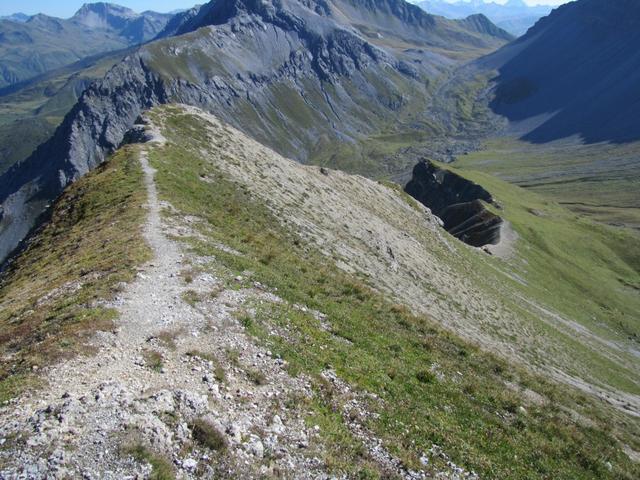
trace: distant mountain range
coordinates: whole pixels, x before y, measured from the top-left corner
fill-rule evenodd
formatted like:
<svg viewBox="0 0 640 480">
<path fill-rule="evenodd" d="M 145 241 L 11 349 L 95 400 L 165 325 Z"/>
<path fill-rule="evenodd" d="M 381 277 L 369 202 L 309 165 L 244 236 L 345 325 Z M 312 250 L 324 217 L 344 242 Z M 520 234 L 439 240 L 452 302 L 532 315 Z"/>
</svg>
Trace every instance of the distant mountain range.
<svg viewBox="0 0 640 480">
<path fill-rule="evenodd" d="M 347 170 L 380 174 L 394 167 L 370 159 L 359 147 L 365 139 L 401 129 L 418 135 L 428 127 L 423 121 L 436 78 L 458 63 L 493 51 L 513 38 L 480 14 L 463 20 L 451 20 L 429 14 L 401 0 L 215 0 L 198 9 L 185 12 L 171 22 L 171 33 L 178 35 L 151 42 L 126 57 L 101 80 L 87 88 L 50 140 L 40 146 L 29 159 L 14 165 L 0 179 L 0 259 L 10 252 L 30 229 L 49 201 L 57 197 L 64 187 L 100 164 L 119 146 L 141 112 L 159 104 L 175 102 L 197 106 L 214 113 L 251 136 L 294 159 L 317 162 L 322 155 L 330 165 L 338 148 L 349 149 Z M 92 14 L 75 16 L 92 22 L 97 23 Z M 120 15 L 116 27 L 119 32 L 125 23 Z"/>
<path fill-rule="evenodd" d="M 23 13 L 16 13 L 6 16 L 0 16 L 0 20 L 7 20 L 22 23 L 23 23 L 27 21 L 32 17 Z"/>
<path fill-rule="evenodd" d="M 500 72 L 496 79 L 495 96 L 491 106 L 495 112 L 505 116 L 512 122 L 519 122 L 527 132 L 523 139 L 536 143 L 543 143 L 576 135 L 588 143 L 604 142 L 626 142 L 640 139 L 640 22 L 640 3 L 636 0 L 581 0 L 566 4 L 554 10 L 552 14 L 538 22 L 525 36 L 477 62 L 483 69 Z"/>
<path fill-rule="evenodd" d="M 548 15 L 553 7 L 544 5 L 534 6 L 529 6 L 522 0 L 509 0 L 506 4 L 487 3 L 483 0 L 460 0 L 453 2 L 442 0 L 423 0 L 416 4 L 429 13 L 455 19 L 463 18 L 475 14 L 483 14 L 498 26 L 517 36 L 522 35 L 542 17 Z"/>
<path fill-rule="evenodd" d="M 153 12 L 145 12 L 140 14 L 121 6 L 105 3 L 85 4 L 71 19 L 61 19 L 40 14 L 29 17 L 17 14 L 8 19 L 0 20 L 0 88 L 24 81 L 54 69 L 71 64 L 86 57 L 110 51 L 114 51 L 145 42 L 153 38 L 162 30 L 173 15 Z"/>
</svg>

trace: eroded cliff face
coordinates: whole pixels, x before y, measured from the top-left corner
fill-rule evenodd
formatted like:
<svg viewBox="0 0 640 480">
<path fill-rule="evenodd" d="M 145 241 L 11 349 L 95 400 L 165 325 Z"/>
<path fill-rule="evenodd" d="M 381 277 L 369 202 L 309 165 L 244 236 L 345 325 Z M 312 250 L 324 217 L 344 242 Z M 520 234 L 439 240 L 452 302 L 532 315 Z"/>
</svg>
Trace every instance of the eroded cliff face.
<svg viewBox="0 0 640 480">
<path fill-rule="evenodd" d="M 52 138 L 40 146 L 28 159 L 15 165 L 0 178 L 0 198 L 3 208 L 0 217 L 0 263 L 9 255 L 36 224 L 38 219 L 65 187 L 97 166 L 120 145 L 124 136 L 142 110 L 167 101 L 168 93 L 166 86 L 159 78 L 146 68 L 136 54 L 127 58 L 108 73 L 104 80 L 89 87 L 76 105 L 69 113 Z"/>
<path fill-rule="evenodd" d="M 438 167 L 428 161 L 422 161 L 414 167 L 412 178 L 405 188 L 407 193 L 426 206 L 443 221 L 446 230 L 460 240 L 470 245 L 477 247 L 488 245 L 497 245 L 500 241 L 500 232 L 503 222 L 502 218 L 489 211 L 482 202 L 493 204 L 494 200 L 489 192 L 479 185 L 464 178 L 452 172 Z"/>
</svg>

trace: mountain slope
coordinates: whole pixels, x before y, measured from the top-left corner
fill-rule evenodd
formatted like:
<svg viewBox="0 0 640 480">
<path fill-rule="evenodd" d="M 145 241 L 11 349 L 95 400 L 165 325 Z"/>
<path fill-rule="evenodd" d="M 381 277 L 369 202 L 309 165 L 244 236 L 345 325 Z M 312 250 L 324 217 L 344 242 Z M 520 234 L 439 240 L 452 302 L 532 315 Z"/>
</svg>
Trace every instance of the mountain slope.
<svg viewBox="0 0 640 480">
<path fill-rule="evenodd" d="M 78 62 L 60 69 L 53 70 L 27 81 L 0 90 L 0 173 L 3 173 L 14 164 L 29 157 L 36 147 L 50 138 L 65 116 L 74 105 L 88 86 L 105 75 L 108 70 L 125 56 L 126 50 L 86 58 Z"/>
<path fill-rule="evenodd" d="M 553 8 L 543 5 L 529 6 L 522 0 L 510 0 L 503 4 L 478 0 L 470 0 L 450 2 L 443 0 L 424 0 L 416 4 L 429 13 L 455 19 L 460 19 L 476 14 L 483 14 L 498 26 L 517 36 L 522 35 L 541 18 L 549 14 Z"/>
<path fill-rule="evenodd" d="M 22 23 L 4 20 L 0 21 L 0 88 L 24 81 L 51 70 L 71 64 L 86 57 L 110 51 L 119 50 L 152 39 L 161 31 L 172 16 L 153 12 L 138 14 L 126 8 L 104 3 L 85 4 L 71 19 L 59 19 L 40 14 L 32 17 Z"/>
<path fill-rule="evenodd" d="M 58 327 L 45 339 L 46 345 L 75 345 L 74 326 L 102 329 L 88 340 L 96 355 L 80 356 L 51 365 L 44 349 L 37 365 L 45 388 L 25 392 L 0 408 L 0 435 L 6 439 L 0 451 L 0 474 L 8 477 L 25 469 L 35 476 L 50 474 L 120 478 L 135 474 L 182 478 L 220 477 L 258 478 L 294 467 L 301 478 L 461 478 L 539 478 L 550 474 L 559 479 L 634 479 L 639 469 L 623 452 L 638 450 L 637 422 L 606 404 L 522 370 L 512 358 L 521 354 L 505 347 L 499 359 L 440 327 L 444 324 L 469 338 L 492 337 L 502 345 L 528 349 L 548 366 L 568 359 L 581 367 L 561 339 L 553 355 L 541 354 L 539 337 L 550 332 L 522 319 L 533 306 L 517 300 L 504 263 L 445 236 L 433 215 L 396 188 L 343 172 L 302 165 L 281 156 L 214 117 L 192 108 L 169 106 L 153 110 L 137 127 L 146 137 L 163 142 L 123 147 L 110 162 L 71 187 L 55 208 L 56 215 L 2 286 L 0 299 L 23 318 L 42 314 L 44 325 L 71 328 L 66 337 Z M 155 258 L 141 265 L 134 281 L 95 292 L 93 286 L 133 272 L 132 264 L 105 265 L 113 253 L 126 254 L 133 235 L 136 248 L 148 243 Z M 34 382 L 32 365 L 42 337 L 36 329 L 25 343 L 5 344 L 14 358 L 0 360 Z M 83 289 L 58 277 L 81 258 L 85 264 L 76 274 Z M 148 213 L 137 229 L 128 222 L 139 217 L 143 191 L 147 192 Z M 89 234 L 79 238 L 75 222 L 100 222 Z M 59 262 L 48 246 L 67 245 L 68 262 Z M 113 224 L 123 209 L 127 213 L 125 229 Z M 53 285 L 33 273 L 44 267 Z M 99 244 L 115 231 L 121 233 L 101 248 Z M 88 206 L 99 209 L 100 215 L 85 215 Z M 21 339 L 29 330 L 17 328 Z M 2 377 L 3 388 L 13 377 Z"/>
<path fill-rule="evenodd" d="M 505 116 L 512 122 L 521 122 L 525 140 L 538 144 L 576 135 L 588 143 L 607 142 L 622 143 L 640 139 L 640 125 L 637 114 L 640 103 L 640 31 L 637 27 L 640 20 L 640 4 L 632 0 L 581 0 L 566 4 L 541 21 L 525 35 L 512 44 L 478 62 L 479 67 L 497 70 L 495 97 L 491 105 L 494 111 Z"/>
<path fill-rule="evenodd" d="M 195 17 L 180 28 L 183 35 L 154 42 L 138 50 L 109 72 L 104 80 L 88 89 L 49 142 L 41 146 L 32 156 L 3 175 L 0 196 L 4 210 L 0 223 L 0 258 L 4 258 L 26 234 L 48 201 L 58 195 L 62 188 L 103 161 L 107 154 L 116 149 L 140 112 L 156 104 L 177 101 L 203 107 L 270 146 L 303 162 L 344 145 L 354 145 L 370 136 L 384 132 L 425 130 L 422 121 L 430 92 L 430 79 L 451 67 L 465 46 L 473 51 L 487 51 L 504 42 L 505 33 L 497 30 L 498 37 L 479 31 L 478 25 L 436 18 L 400 0 L 369 2 L 358 0 L 313 3 L 293 1 L 267 3 L 248 0 L 225 0 L 206 4 Z M 363 18 L 371 18 L 375 25 L 406 25 L 396 35 L 364 35 L 353 26 Z M 362 155 L 352 157 L 350 169 L 379 175 L 396 168 Z"/>
</svg>

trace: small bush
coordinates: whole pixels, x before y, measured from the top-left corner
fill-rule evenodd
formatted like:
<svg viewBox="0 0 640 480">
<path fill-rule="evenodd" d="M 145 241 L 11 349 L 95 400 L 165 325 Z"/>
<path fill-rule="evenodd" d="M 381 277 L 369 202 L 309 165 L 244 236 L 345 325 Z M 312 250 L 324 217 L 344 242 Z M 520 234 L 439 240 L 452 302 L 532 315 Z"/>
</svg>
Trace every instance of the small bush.
<svg viewBox="0 0 640 480">
<path fill-rule="evenodd" d="M 255 370 L 248 370 L 247 375 L 248 379 L 256 385 L 262 386 L 267 384 L 267 380 L 265 376 L 261 371 Z"/>
<path fill-rule="evenodd" d="M 436 380 L 436 376 L 431 371 L 427 370 L 420 370 L 422 371 L 417 372 L 415 376 L 417 380 L 421 383 L 426 384 L 432 383 Z"/>
<path fill-rule="evenodd" d="M 192 306 L 195 306 L 196 303 L 200 301 L 200 297 L 198 293 L 195 291 L 190 289 L 182 293 L 182 299 L 187 303 Z"/>
<path fill-rule="evenodd" d="M 158 372 L 162 370 L 163 364 L 163 359 L 162 355 L 158 352 L 153 350 L 146 350 L 143 355 L 147 366 L 153 370 Z"/>
<path fill-rule="evenodd" d="M 203 419 L 198 419 L 193 422 L 191 426 L 193 437 L 200 444 L 212 450 L 219 451 L 224 451 L 228 447 L 228 443 L 224 433 L 220 432 L 216 427 L 209 422 Z"/>
<path fill-rule="evenodd" d="M 222 366 L 218 365 L 214 367 L 214 378 L 219 382 L 225 382 L 226 380 L 226 375 L 225 371 Z"/>
</svg>

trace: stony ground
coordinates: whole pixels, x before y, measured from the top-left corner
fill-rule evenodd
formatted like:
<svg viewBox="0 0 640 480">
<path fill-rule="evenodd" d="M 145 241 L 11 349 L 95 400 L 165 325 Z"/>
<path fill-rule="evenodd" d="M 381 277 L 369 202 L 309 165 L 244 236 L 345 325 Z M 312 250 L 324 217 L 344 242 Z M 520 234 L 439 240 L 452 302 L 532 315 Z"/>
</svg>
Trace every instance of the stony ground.
<svg viewBox="0 0 640 480">
<path fill-rule="evenodd" d="M 143 232 L 156 257 L 139 271 L 135 283 L 125 285 L 113 305 L 120 314 L 114 332 L 100 332 L 91 340 L 98 353 L 67 361 L 42 372 L 47 386 L 5 404 L 0 411 L 0 479 L 84 478 L 89 479 L 148 478 L 162 468 L 174 471 L 177 478 L 333 478 L 322 460 L 324 450 L 318 425 L 306 425 L 301 399 L 314 395 L 303 375 L 295 378 L 286 373 L 286 363 L 258 345 L 246 335 L 237 315 L 249 304 L 283 301 L 257 282 L 248 287 L 242 276 L 226 282 L 197 267 L 216 260 L 186 254 L 174 238 L 195 233 L 188 226 L 194 220 L 187 217 L 182 224 L 171 224 L 160 212 L 173 207 L 158 201 L 152 170 L 143 151 L 141 155 L 148 195 L 148 221 Z M 426 478 L 423 472 L 407 471 L 363 425 L 352 419 L 347 425 L 381 469 L 395 478 Z M 335 384 L 348 411 L 364 408 L 356 393 L 328 370 L 326 380 Z M 469 478 L 473 475 L 452 464 L 439 478 Z M 204 423 L 212 431 L 204 442 L 195 429 Z M 446 455 L 437 448 L 425 455 Z"/>
</svg>

